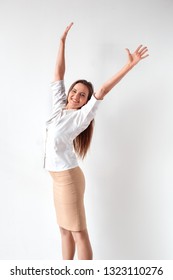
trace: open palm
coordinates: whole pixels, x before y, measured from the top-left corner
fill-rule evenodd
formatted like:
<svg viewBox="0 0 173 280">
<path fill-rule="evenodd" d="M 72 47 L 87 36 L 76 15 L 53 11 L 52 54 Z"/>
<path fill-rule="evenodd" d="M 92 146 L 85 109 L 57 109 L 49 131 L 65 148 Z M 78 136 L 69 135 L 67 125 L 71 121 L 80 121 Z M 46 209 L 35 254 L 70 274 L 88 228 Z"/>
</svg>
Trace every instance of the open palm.
<svg viewBox="0 0 173 280">
<path fill-rule="evenodd" d="M 134 53 L 130 53 L 129 49 L 126 48 L 126 50 L 128 54 L 128 61 L 130 64 L 132 66 L 136 65 L 139 61 L 147 57 L 148 56 L 150 55 L 148 53 L 147 55 L 148 48 L 146 47 L 141 46 L 143 45 L 139 45 L 137 49 L 136 49 Z"/>
</svg>

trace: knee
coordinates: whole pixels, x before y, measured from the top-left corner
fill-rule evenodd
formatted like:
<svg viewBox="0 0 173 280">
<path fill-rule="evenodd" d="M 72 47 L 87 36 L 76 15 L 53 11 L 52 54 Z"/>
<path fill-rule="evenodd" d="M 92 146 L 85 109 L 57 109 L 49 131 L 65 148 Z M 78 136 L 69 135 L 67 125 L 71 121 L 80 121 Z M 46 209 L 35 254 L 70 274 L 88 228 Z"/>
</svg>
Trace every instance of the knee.
<svg viewBox="0 0 173 280">
<path fill-rule="evenodd" d="M 87 233 L 84 229 L 84 231 L 72 232 L 73 237 L 75 241 L 76 242 L 80 242 L 87 239 Z"/>
<path fill-rule="evenodd" d="M 65 238 L 71 236 L 71 232 L 69 230 L 63 229 L 65 228 L 60 227 L 60 230 L 61 236 Z"/>
</svg>

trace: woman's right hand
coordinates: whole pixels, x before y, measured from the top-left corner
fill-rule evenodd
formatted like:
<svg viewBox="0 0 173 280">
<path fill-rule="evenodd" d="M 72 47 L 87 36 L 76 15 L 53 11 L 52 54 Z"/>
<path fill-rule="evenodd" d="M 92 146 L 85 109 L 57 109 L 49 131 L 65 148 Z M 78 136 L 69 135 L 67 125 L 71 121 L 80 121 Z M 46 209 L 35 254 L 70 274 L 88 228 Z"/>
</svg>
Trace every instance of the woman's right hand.
<svg viewBox="0 0 173 280">
<path fill-rule="evenodd" d="M 71 22 L 66 28 L 62 36 L 61 35 L 61 39 L 64 43 L 65 42 L 67 35 L 73 24 L 73 22 Z"/>
<path fill-rule="evenodd" d="M 57 56 L 55 68 L 54 77 L 54 81 L 62 80 L 64 79 L 65 69 L 65 43 L 66 37 L 73 24 L 73 22 L 72 21 L 66 28 L 60 39 L 59 44 L 58 54 Z"/>
</svg>

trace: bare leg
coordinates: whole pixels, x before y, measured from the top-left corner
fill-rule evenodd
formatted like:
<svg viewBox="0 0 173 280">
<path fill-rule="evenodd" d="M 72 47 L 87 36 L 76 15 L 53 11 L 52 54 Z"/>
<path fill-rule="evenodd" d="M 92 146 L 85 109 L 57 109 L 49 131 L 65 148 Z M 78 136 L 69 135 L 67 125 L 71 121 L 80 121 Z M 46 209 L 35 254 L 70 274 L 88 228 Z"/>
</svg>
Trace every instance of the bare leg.
<svg viewBox="0 0 173 280">
<path fill-rule="evenodd" d="M 76 245 L 77 245 L 78 259 L 81 260 L 91 260 L 93 259 L 93 255 L 91 246 L 87 230 L 82 230 L 84 231 L 72 232 L 72 236 L 73 235 Z"/>
<path fill-rule="evenodd" d="M 75 243 L 71 232 L 67 230 L 60 227 L 61 236 L 62 240 L 62 252 L 63 260 L 73 260 L 75 252 Z"/>
</svg>

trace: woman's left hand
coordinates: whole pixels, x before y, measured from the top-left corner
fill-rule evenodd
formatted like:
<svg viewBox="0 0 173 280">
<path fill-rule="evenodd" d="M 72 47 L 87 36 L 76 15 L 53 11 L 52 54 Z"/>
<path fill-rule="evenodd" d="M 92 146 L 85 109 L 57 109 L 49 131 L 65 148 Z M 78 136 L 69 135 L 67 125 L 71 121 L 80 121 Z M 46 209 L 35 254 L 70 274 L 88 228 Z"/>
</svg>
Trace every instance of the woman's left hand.
<svg viewBox="0 0 173 280">
<path fill-rule="evenodd" d="M 64 43 L 65 42 L 67 35 L 69 31 L 73 25 L 73 22 L 71 22 L 66 28 L 64 32 L 61 37 L 61 39 Z"/>
<path fill-rule="evenodd" d="M 139 61 L 149 56 L 149 54 L 147 54 L 148 50 L 149 49 L 145 46 L 144 48 L 143 45 L 140 45 L 135 51 L 134 53 L 130 53 L 129 49 L 126 48 L 126 50 L 128 54 L 128 63 L 129 63 L 131 67 L 135 66 Z"/>
</svg>

